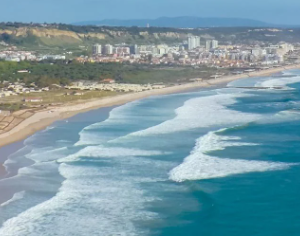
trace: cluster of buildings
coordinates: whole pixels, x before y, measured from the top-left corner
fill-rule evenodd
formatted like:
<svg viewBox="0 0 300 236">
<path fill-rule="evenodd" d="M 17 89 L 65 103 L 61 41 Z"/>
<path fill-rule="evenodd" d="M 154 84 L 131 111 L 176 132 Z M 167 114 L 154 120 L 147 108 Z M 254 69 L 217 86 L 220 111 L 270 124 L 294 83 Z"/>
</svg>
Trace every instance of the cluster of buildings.
<svg viewBox="0 0 300 236">
<path fill-rule="evenodd" d="M 151 64 L 191 65 L 202 65 L 228 67 L 256 66 L 273 65 L 284 63 L 286 55 L 294 51 L 294 46 L 285 42 L 274 45 L 250 45 L 220 45 L 218 41 L 214 39 L 207 39 L 202 41 L 199 36 L 190 36 L 182 44 L 172 45 L 161 44 L 159 45 L 129 45 L 123 44 L 113 45 L 109 44 L 103 45 L 97 44 L 93 46 L 93 57 L 82 57 L 77 59 L 81 61 L 102 62 L 124 62 L 144 64 L 150 63 Z"/>
<path fill-rule="evenodd" d="M 202 38 L 198 36 L 190 35 L 186 40 L 181 43 L 172 45 L 162 44 L 155 45 L 151 44 L 147 45 L 141 45 L 113 44 L 95 44 L 92 48 L 92 56 L 82 56 L 75 59 L 80 62 L 101 62 L 105 63 L 110 62 L 122 63 L 124 62 L 141 64 L 170 65 L 191 65 L 189 66 L 201 65 L 227 67 L 260 66 L 282 64 L 286 61 L 287 55 L 296 62 L 300 57 L 297 52 L 294 52 L 294 46 L 285 42 L 274 45 L 220 45 L 217 39 L 206 38 Z M 17 62 L 25 60 L 32 61 L 55 60 L 66 60 L 66 55 L 73 52 L 65 52 L 60 55 L 54 55 L 46 54 L 42 55 L 32 51 L 19 51 L 15 48 L 9 48 L 0 52 L 0 60 L 13 61 Z"/>
<path fill-rule="evenodd" d="M 191 50 L 202 47 L 201 46 L 201 38 L 198 36 L 189 36 L 187 42 L 187 49 L 190 50 Z M 210 50 L 213 49 L 218 48 L 219 43 L 218 41 L 213 39 L 213 40 L 208 39 L 208 40 L 205 41 L 205 48 L 206 50 Z"/>
<path fill-rule="evenodd" d="M 124 44 L 114 45 L 116 46 L 110 45 L 112 44 L 107 44 L 103 46 L 99 44 L 95 44 L 93 47 L 92 52 L 93 50 L 93 55 L 97 56 L 102 55 L 115 55 L 124 56 L 132 54 L 137 54 L 137 45 L 132 46 L 128 46 Z"/>
<path fill-rule="evenodd" d="M 16 95 L 26 94 L 33 93 L 39 93 L 50 90 L 49 87 L 39 88 L 33 83 L 29 86 L 26 86 L 25 83 L 20 82 L 16 82 L 12 83 L 7 81 L 2 82 L 3 86 L 1 87 L 4 87 L 0 89 L 0 98 Z"/>
<path fill-rule="evenodd" d="M 93 90 L 104 91 L 127 92 L 138 92 L 156 89 L 164 88 L 166 85 L 158 84 L 121 84 L 117 83 L 112 79 L 104 79 L 103 81 L 99 82 L 84 81 L 74 82 L 71 86 L 59 87 L 63 89 L 73 90 L 77 91 L 78 90 L 82 91 L 84 90 L 95 91 Z M 15 82 L 13 83 L 5 81 L 2 84 L 0 91 L 0 98 L 2 98 L 16 95 L 40 93 L 51 90 L 49 87 L 39 88 L 33 83 L 28 86 L 21 82 Z M 28 97 L 23 100 L 26 102 L 41 102 L 42 100 L 37 97 Z M 79 91 L 74 93 L 67 93 L 67 95 L 83 95 Z"/>
<path fill-rule="evenodd" d="M 156 89 L 160 89 L 165 87 L 165 85 L 157 84 L 128 84 L 122 84 L 116 83 L 111 79 L 107 79 L 101 83 L 86 81 L 82 81 L 73 83 L 71 86 L 67 86 L 65 87 L 66 89 L 75 90 L 91 90 L 89 91 L 96 90 L 106 91 L 125 92 L 139 92 Z"/>
<path fill-rule="evenodd" d="M 67 56 L 63 55 L 47 55 L 49 54 L 42 55 L 38 55 L 34 52 L 30 51 L 25 51 L 11 50 L 7 50 L 5 51 L 0 51 L 0 60 L 11 61 L 18 62 L 26 60 L 29 61 L 33 61 L 52 60 L 65 60 Z"/>
<path fill-rule="evenodd" d="M 184 64 L 200 65 L 198 64 L 215 65 L 226 67 L 230 67 L 253 66 L 276 65 L 281 64 L 285 62 L 285 58 L 288 54 L 293 53 L 294 49 L 293 45 L 286 43 L 281 43 L 277 45 L 260 46 L 258 45 L 250 46 L 246 45 L 226 46 L 220 46 L 215 42 L 211 41 L 210 50 L 199 48 L 195 49 L 186 53 L 184 58 L 181 58 L 178 60 Z"/>
</svg>

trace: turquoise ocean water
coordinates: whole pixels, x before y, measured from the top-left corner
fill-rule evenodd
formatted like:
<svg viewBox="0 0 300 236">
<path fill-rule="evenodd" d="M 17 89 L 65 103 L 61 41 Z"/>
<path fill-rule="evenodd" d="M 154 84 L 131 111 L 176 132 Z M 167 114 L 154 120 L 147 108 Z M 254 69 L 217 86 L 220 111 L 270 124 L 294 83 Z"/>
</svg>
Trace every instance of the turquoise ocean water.
<svg viewBox="0 0 300 236">
<path fill-rule="evenodd" d="M 0 192 L 12 197 L 0 205 L 0 236 L 7 236 L 133 236 L 137 235 L 178 236 L 194 235 L 213 236 L 280 236 L 284 235 L 295 236 L 300 235 L 300 93 L 300 70 L 285 71 L 283 77 L 267 77 L 246 79 L 229 83 L 227 87 L 154 97 L 129 103 L 123 106 L 101 109 L 78 115 L 66 121 L 60 121 L 26 139 L 22 148 L 11 154 L 5 164 L 9 173 L 6 179 L 0 180 Z M 279 90 L 270 88 L 265 90 L 241 89 L 235 87 L 283 87 Z"/>
</svg>

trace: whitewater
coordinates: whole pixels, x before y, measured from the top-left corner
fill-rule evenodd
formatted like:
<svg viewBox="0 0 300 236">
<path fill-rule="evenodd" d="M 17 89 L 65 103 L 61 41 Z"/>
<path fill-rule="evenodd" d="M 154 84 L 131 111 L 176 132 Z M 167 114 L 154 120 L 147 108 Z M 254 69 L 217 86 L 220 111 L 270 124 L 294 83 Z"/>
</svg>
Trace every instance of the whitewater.
<svg viewBox="0 0 300 236">
<path fill-rule="evenodd" d="M 300 206 L 298 202 L 300 178 L 299 174 L 300 134 L 300 70 L 291 70 L 283 73 L 284 76 L 252 78 L 232 82 L 222 88 L 213 88 L 162 96 L 158 96 L 128 103 L 122 106 L 101 109 L 78 115 L 66 121 L 60 121 L 26 139 L 22 148 L 12 153 L 4 164 L 8 174 L 6 178 L 0 180 L 0 192 L 5 193 L 6 200 L 0 203 L 0 236 L 70 236 L 93 235 L 97 236 L 174 235 L 229 235 L 260 235 L 269 236 L 280 235 L 288 229 L 289 235 L 298 235 L 299 229 L 297 220 L 300 216 Z M 265 87 L 268 89 L 256 90 L 252 87 Z M 273 89 L 279 86 L 283 89 Z"/>
</svg>

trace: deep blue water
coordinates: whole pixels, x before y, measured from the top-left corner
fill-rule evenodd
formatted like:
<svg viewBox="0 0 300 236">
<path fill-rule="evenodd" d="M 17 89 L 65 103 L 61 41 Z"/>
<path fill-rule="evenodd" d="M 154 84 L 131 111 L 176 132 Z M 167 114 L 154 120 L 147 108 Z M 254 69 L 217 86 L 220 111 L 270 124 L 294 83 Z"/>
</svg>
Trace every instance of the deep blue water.
<svg viewBox="0 0 300 236">
<path fill-rule="evenodd" d="M 24 141 L 24 147 L 10 155 L 5 165 L 9 173 L 8 178 L 0 180 L 0 193 L 4 193 L 12 198 L 0 206 L 0 236 L 84 236 L 147 235 L 168 236 L 179 235 L 228 236 L 280 236 L 284 235 L 295 236 L 300 235 L 300 205 L 299 201 L 300 191 L 300 70 L 292 70 L 284 73 L 299 76 L 277 78 L 267 77 L 241 80 L 230 83 L 227 87 L 154 97 L 129 103 L 123 106 L 101 109 L 78 115 L 66 121 L 60 121 Z M 262 87 L 282 86 L 281 90 L 268 89 L 264 90 L 242 89 L 233 87 Z"/>
</svg>

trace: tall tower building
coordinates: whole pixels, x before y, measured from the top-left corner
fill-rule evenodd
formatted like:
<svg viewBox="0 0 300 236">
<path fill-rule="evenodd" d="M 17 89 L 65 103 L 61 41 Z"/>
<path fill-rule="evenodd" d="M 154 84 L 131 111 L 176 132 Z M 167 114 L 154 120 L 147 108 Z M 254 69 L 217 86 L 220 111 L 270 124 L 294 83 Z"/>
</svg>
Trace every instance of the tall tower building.
<svg viewBox="0 0 300 236">
<path fill-rule="evenodd" d="M 210 50 L 210 48 L 211 50 L 212 40 L 206 40 L 206 50 Z"/>
<path fill-rule="evenodd" d="M 188 49 L 191 50 L 195 48 L 195 46 L 194 37 L 190 36 L 189 38 L 188 36 Z"/>
<path fill-rule="evenodd" d="M 211 46 L 213 49 L 218 48 L 218 41 L 216 40 L 212 40 L 211 45 Z"/>
<path fill-rule="evenodd" d="M 200 47 L 201 41 L 200 37 L 199 36 L 195 36 L 195 39 L 196 47 Z"/>
<path fill-rule="evenodd" d="M 130 47 L 130 54 L 139 54 L 139 49 L 137 45 L 136 44 L 131 46 Z"/>
<path fill-rule="evenodd" d="M 98 44 L 94 44 L 96 45 L 93 45 L 93 55 L 98 55 L 102 54 L 102 45 Z"/>
<path fill-rule="evenodd" d="M 195 48 L 200 47 L 200 37 L 198 36 L 192 36 L 188 37 L 188 49 L 191 50 Z"/>
<path fill-rule="evenodd" d="M 106 44 L 104 48 L 104 52 L 106 55 L 110 55 L 113 54 L 113 46 L 109 44 Z"/>
</svg>

